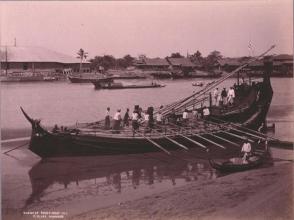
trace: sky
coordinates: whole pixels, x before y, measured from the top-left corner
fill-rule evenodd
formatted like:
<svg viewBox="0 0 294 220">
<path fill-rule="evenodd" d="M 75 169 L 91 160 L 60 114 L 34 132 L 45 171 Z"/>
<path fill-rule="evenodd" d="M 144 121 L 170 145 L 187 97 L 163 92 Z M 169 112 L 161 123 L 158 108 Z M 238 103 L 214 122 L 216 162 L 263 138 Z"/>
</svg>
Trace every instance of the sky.
<svg viewBox="0 0 294 220">
<path fill-rule="evenodd" d="M 37 1 L 25 2 L 18 1 L 8 2 L 0 2 L 0 45 L 13 45 L 15 37 L 17 46 L 34 46 L 43 47 L 74 56 L 81 47 L 88 53 L 90 59 L 95 56 L 108 54 L 119 57 L 129 54 L 136 57 L 142 54 L 152 57 L 165 57 L 174 52 L 179 52 L 183 55 L 192 54 L 198 50 L 206 57 L 212 50 L 219 50 L 224 57 L 236 57 L 260 54 L 275 43 L 276 47 L 273 53 L 278 54 L 282 53 L 293 54 L 293 0 L 255 0 L 243 1 L 156 1 L 149 2 L 137 1 L 82 1 L 55 1 L 41 2 Z M 252 44 L 252 50 L 247 46 Z"/>
</svg>

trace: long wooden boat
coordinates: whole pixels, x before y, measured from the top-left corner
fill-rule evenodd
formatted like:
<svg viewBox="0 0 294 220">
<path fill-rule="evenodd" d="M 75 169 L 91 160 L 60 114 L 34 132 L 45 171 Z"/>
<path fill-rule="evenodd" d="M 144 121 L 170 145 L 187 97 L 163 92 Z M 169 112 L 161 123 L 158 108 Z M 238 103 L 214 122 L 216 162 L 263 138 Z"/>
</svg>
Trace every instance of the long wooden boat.
<svg viewBox="0 0 294 220">
<path fill-rule="evenodd" d="M 210 107 L 212 113 L 207 117 L 190 119 L 186 121 L 170 121 L 171 117 L 170 113 L 176 111 L 176 113 L 183 112 L 183 108 L 186 109 L 204 100 L 195 94 L 194 94 L 174 104 L 168 105 L 161 109 L 162 115 L 166 117 L 169 121 L 162 124 L 154 124 L 152 129 L 143 123 L 139 130 L 133 131 L 131 127 L 121 127 L 117 130 L 109 129 L 105 129 L 103 120 L 99 122 L 87 123 L 70 127 L 66 129 L 57 129 L 50 131 L 41 126 L 40 121 L 32 119 L 21 107 L 21 109 L 25 117 L 32 124 L 32 134 L 29 149 L 36 154 L 43 158 L 50 157 L 83 156 L 145 153 L 147 152 L 162 151 L 170 155 L 172 151 L 181 149 L 186 151 L 194 147 L 205 149 L 212 148 L 217 152 L 228 148 L 230 152 L 241 150 L 235 147 L 241 145 L 243 140 L 247 137 L 253 142 L 259 139 L 265 139 L 264 135 L 258 133 L 252 132 L 252 128 L 257 129 L 265 120 L 271 101 L 273 93 L 268 72 L 265 72 L 263 81 L 249 86 L 247 91 L 232 107 Z M 230 122 L 237 122 L 238 126 L 231 126 Z M 205 87 L 200 96 L 209 90 Z M 203 107 L 200 107 L 196 110 L 202 112 Z M 224 77 L 230 77 L 230 74 Z"/>
<path fill-rule="evenodd" d="M 78 76 L 72 76 L 74 75 L 70 76 L 69 74 L 68 79 L 69 79 L 71 83 L 91 83 L 92 80 L 93 82 L 93 80 L 101 78 L 102 77 L 95 76 L 97 75 L 93 76 L 84 77 Z"/>
<path fill-rule="evenodd" d="M 90 81 L 94 84 L 96 90 L 97 89 L 131 89 L 150 88 L 160 88 L 166 86 L 161 84 L 155 83 L 144 84 L 140 84 L 124 85 L 123 83 L 119 82 L 114 82 L 114 79 L 118 79 L 114 77 L 109 77 L 109 78 L 94 80 Z"/>
</svg>

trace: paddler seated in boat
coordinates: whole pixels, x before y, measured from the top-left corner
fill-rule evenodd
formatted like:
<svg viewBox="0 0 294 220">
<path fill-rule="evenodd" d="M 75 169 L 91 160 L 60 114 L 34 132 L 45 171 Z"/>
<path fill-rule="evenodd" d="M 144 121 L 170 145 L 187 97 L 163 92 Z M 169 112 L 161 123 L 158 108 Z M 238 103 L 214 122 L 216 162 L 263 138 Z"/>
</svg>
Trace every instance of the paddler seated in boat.
<svg viewBox="0 0 294 220">
<path fill-rule="evenodd" d="M 110 107 L 107 107 L 105 118 L 105 129 L 110 129 Z"/>
<path fill-rule="evenodd" d="M 116 132 L 120 129 L 121 119 L 122 121 L 121 116 L 121 111 L 119 108 L 115 114 L 113 120 L 114 118 L 113 128 Z"/>
<path fill-rule="evenodd" d="M 243 163 L 248 163 L 248 160 L 251 155 L 252 148 L 250 143 L 248 139 L 249 138 L 246 138 L 242 146 L 241 153 L 243 153 L 243 158 L 242 156 Z"/>
</svg>

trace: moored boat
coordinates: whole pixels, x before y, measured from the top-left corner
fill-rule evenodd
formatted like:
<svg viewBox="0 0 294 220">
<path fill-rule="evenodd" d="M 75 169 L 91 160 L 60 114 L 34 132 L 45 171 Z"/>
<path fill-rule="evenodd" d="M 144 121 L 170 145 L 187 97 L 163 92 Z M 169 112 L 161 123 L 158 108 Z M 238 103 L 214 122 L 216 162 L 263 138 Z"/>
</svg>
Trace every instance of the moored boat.
<svg viewBox="0 0 294 220">
<path fill-rule="evenodd" d="M 150 88 L 160 88 L 166 86 L 164 85 L 153 82 L 146 84 L 132 84 L 124 85 L 123 83 L 119 82 L 114 82 L 115 77 L 107 77 L 109 78 L 93 80 L 91 81 L 94 85 L 96 90 L 97 89 L 131 89 Z"/>
<path fill-rule="evenodd" d="M 220 159 L 222 160 L 209 159 L 209 164 L 210 162 L 211 167 L 221 172 L 236 172 L 243 171 L 256 168 L 260 166 L 264 163 L 266 158 L 265 155 L 268 153 L 264 152 L 263 154 L 254 154 L 253 156 L 249 157 L 247 161 L 243 161 L 242 158 L 236 157 L 226 160 Z"/>
<path fill-rule="evenodd" d="M 205 84 L 201 81 L 197 81 L 197 82 L 192 83 L 192 86 L 197 86 L 201 87 Z"/>
</svg>

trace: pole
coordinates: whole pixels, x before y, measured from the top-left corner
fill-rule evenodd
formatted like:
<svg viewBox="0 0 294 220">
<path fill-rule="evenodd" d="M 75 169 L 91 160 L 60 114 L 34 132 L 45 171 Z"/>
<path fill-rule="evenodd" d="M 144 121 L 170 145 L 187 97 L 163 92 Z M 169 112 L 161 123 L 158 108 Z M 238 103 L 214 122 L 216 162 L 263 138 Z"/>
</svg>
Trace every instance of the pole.
<svg viewBox="0 0 294 220">
<path fill-rule="evenodd" d="M 188 150 L 190 149 L 176 141 L 165 135 L 163 135 L 163 137 L 175 144 L 182 148 L 186 150 Z M 160 132 L 158 132 L 155 130 L 152 131 L 156 131 L 155 132 L 160 134 Z"/>
<path fill-rule="evenodd" d="M 260 135 L 265 138 L 270 138 L 272 140 L 279 141 L 279 140 L 270 136 L 268 136 L 260 132 L 244 127 L 235 123 L 229 122 L 219 119 L 218 119 L 214 117 L 209 117 L 212 118 L 214 120 L 225 123 L 227 123 L 231 124 L 236 127 L 241 128 L 256 134 Z"/>
<path fill-rule="evenodd" d="M 140 133 L 135 131 L 135 133 L 139 134 L 140 135 L 146 139 L 148 141 L 158 148 L 164 152 L 169 155 L 171 155 L 171 151 L 170 153 L 169 151 L 165 149 L 161 146 L 149 138 L 144 135 Z"/>
<path fill-rule="evenodd" d="M 195 136 L 208 142 L 220 147 L 224 149 L 226 149 L 226 147 L 222 146 L 222 145 L 217 143 L 213 141 L 198 134 L 192 133 L 190 134 L 194 136 Z M 173 125 L 175 124 L 171 123 L 169 123 Z M 174 125 L 177 126 L 179 125 Z M 186 130 L 185 128 L 184 130 Z"/>
<path fill-rule="evenodd" d="M 233 142 L 221 137 L 214 134 L 208 133 L 208 135 L 210 135 L 216 138 L 231 144 L 235 146 L 238 146 L 239 148 L 239 145 Z"/>
<path fill-rule="evenodd" d="M 8 72 L 7 74 L 8 66 L 8 61 L 7 48 L 7 44 L 5 47 L 5 59 L 6 63 L 5 68 L 5 73 L 7 77 Z"/>
</svg>

